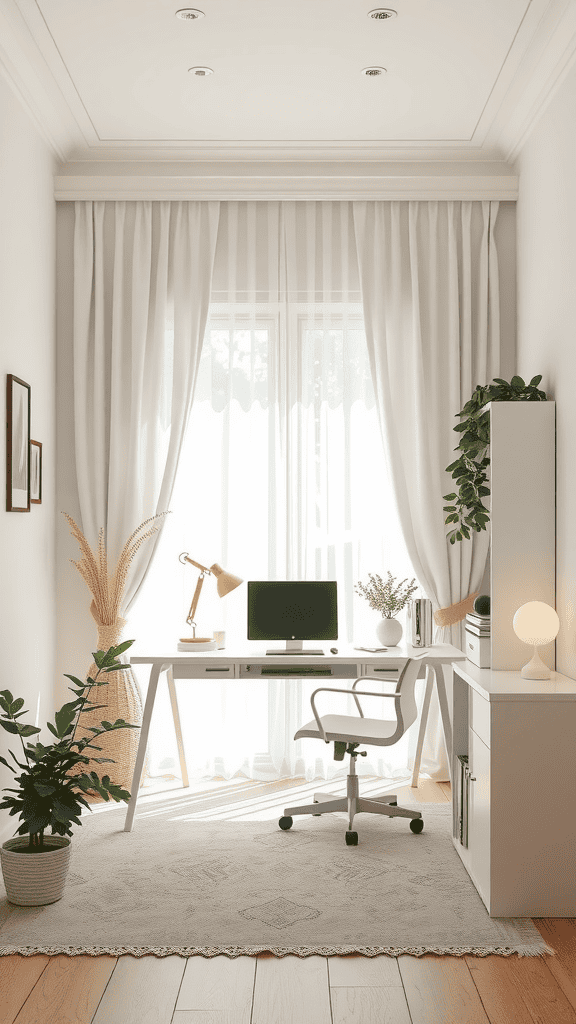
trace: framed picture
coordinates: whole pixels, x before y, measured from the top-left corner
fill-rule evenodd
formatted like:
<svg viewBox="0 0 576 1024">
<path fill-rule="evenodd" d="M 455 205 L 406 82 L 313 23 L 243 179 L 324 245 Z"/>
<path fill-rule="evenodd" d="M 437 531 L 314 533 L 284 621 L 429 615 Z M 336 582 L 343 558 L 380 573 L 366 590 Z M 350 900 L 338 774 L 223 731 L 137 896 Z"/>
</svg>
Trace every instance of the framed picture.
<svg viewBox="0 0 576 1024">
<path fill-rule="evenodd" d="M 30 420 L 31 390 L 30 385 L 11 374 L 7 374 L 7 396 L 6 400 L 7 410 L 7 443 L 6 462 L 7 490 L 6 505 L 7 511 L 30 512 Z"/>
<path fill-rule="evenodd" d="M 42 445 L 40 441 L 30 440 L 30 502 L 40 504 L 42 501 Z"/>
</svg>

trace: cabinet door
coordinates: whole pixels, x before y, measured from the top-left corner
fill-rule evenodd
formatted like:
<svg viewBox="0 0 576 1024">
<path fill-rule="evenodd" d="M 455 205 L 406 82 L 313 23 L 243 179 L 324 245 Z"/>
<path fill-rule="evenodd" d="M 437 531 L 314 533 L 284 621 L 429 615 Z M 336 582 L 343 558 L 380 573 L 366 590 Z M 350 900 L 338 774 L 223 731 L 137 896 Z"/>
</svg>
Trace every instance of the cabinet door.
<svg viewBox="0 0 576 1024">
<path fill-rule="evenodd" d="M 488 910 L 490 910 L 490 751 L 474 731 L 469 730 L 469 770 L 470 774 L 469 793 L 469 818 L 468 837 L 470 874 Z"/>
</svg>

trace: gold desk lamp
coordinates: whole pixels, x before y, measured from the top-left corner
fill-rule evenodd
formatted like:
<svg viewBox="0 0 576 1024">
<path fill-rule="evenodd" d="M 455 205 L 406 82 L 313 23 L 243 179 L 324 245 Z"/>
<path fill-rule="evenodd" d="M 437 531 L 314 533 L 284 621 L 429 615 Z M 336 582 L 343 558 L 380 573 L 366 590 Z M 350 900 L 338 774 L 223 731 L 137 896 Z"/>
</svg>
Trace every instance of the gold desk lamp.
<svg viewBox="0 0 576 1024">
<path fill-rule="evenodd" d="M 190 558 L 187 552 L 182 552 L 179 557 L 179 561 L 183 564 L 187 562 L 201 570 L 196 586 L 186 621 L 188 625 L 192 626 L 193 632 L 192 638 L 181 638 L 181 644 L 190 644 L 192 648 L 196 644 L 201 645 L 216 643 L 212 638 L 196 638 L 196 623 L 194 618 L 200 596 L 205 575 L 214 575 L 217 580 L 217 592 L 219 596 L 223 597 L 239 586 L 244 580 L 222 569 L 216 562 L 210 568 L 206 567 Z"/>
</svg>

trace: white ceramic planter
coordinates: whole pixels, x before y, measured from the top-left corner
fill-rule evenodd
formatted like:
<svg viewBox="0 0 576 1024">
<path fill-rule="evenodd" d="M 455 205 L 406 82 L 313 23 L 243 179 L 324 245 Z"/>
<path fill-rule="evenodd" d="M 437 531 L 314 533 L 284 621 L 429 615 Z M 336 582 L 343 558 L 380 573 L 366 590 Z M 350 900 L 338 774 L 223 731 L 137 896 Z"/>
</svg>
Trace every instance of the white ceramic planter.
<svg viewBox="0 0 576 1024">
<path fill-rule="evenodd" d="M 0 849 L 0 860 L 8 901 L 19 906 L 39 906 L 56 902 L 62 897 L 69 865 L 71 848 L 69 838 L 57 836 L 44 837 L 44 845 L 51 848 L 48 852 L 30 853 L 18 852 L 29 845 L 29 836 L 14 837 L 5 842 Z"/>
<path fill-rule="evenodd" d="M 383 646 L 389 647 L 398 645 L 402 637 L 403 631 L 401 623 L 396 619 L 383 617 L 379 622 L 376 628 L 376 633 L 379 643 Z"/>
</svg>

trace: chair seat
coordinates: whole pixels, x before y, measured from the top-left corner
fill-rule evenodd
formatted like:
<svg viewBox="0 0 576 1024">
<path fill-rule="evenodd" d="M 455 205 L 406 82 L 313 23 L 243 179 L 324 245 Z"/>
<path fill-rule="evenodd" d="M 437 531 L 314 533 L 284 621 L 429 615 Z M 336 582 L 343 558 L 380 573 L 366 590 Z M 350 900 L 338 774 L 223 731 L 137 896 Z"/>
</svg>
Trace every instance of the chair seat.
<svg viewBox="0 0 576 1024">
<path fill-rule="evenodd" d="M 357 742 L 378 745 L 387 745 L 397 729 L 397 722 L 388 720 L 365 718 L 358 716 L 332 715 L 321 716 L 321 721 L 329 741 Z M 295 740 L 306 737 L 320 739 L 322 737 L 315 719 L 299 728 L 294 737 Z"/>
</svg>

